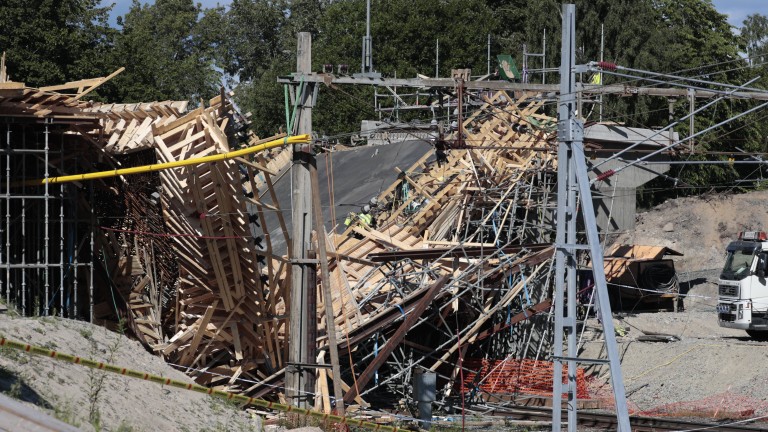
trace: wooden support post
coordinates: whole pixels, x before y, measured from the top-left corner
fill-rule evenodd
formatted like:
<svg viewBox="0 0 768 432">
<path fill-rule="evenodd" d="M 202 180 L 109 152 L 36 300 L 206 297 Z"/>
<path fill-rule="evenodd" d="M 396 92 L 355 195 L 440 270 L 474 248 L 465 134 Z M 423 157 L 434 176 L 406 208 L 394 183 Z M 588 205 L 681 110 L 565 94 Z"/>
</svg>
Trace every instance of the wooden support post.
<svg viewBox="0 0 768 432">
<path fill-rule="evenodd" d="M 319 184 L 316 165 L 310 165 L 310 174 L 312 190 L 311 192 L 317 237 L 317 250 L 322 272 L 322 285 L 325 309 L 326 321 L 332 370 L 335 377 L 341 377 L 337 342 L 336 337 L 335 316 L 333 308 L 333 299 L 330 287 L 331 280 L 326 249 L 326 232 L 324 226 L 324 220 L 321 205 Z M 333 383 L 334 396 L 336 403 L 336 410 L 339 415 L 344 415 L 345 411 L 341 386 L 340 381 L 334 378 Z"/>
<path fill-rule="evenodd" d="M 293 145 L 292 192 L 292 231 L 291 278 L 288 344 L 289 348 L 289 357 L 286 369 L 286 398 L 288 403 L 303 408 L 312 408 L 315 388 L 315 376 L 309 365 L 314 364 L 316 356 L 316 342 L 313 337 L 316 333 L 316 309 L 309 306 L 313 303 L 315 286 L 308 286 L 309 275 L 316 274 L 316 266 L 312 263 L 307 252 L 311 237 L 312 220 L 311 213 L 311 187 L 309 167 L 315 164 L 315 158 L 311 151 L 311 145 Z M 299 89 L 296 95 L 297 100 L 298 133 L 312 133 L 312 111 L 314 92 L 314 84 Z M 302 74 L 311 73 L 311 33 L 301 32 L 298 36 L 297 61 L 297 73 Z"/>
</svg>

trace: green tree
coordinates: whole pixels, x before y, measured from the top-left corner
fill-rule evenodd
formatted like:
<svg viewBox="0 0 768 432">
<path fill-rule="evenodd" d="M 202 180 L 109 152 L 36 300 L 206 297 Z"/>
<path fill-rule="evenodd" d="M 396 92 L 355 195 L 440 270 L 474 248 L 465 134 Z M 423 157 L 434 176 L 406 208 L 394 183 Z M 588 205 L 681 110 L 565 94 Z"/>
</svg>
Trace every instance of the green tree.
<svg viewBox="0 0 768 432">
<path fill-rule="evenodd" d="M 285 121 L 284 94 L 282 86 L 277 81 L 278 77 L 295 68 L 295 61 L 291 62 L 286 60 L 280 61 L 276 59 L 269 63 L 266 70 L 261 72 L 258 76 L 249 81 L 241 82 L 235 90 L 236 101 L 244 111 L 251 112 L 252 128 L 257 135 L 264 137 L 276 134 L 282 126 L 284 130 Z"/>
<path fill-rule="evenodd" d="M 485 74 L 487 66 L 487 34 L 497 32 L 500 24 L 489 7 L 481 0 L 462 1 L 458 0 L 392 0 L 372 2 L 371 15 L 371 29 L 374 69 L 388 77 L 414 77 L 418 74 L 434 76 L 436 43 L 439 39 L 439 65 L 441 76 L 447 76 L 453 68 L 472 68 L 475 74 Z M 328 6 L 317 24 L 318 29 L 313 48 L 313 66 L 318 71 L 323 64 L 348 64 L 351 73 L 360 71 L 363 38 L 365 34 L 366 1 L 336 2 Z M 372 106 L 373 88 L 360 86 L 337 89 L 321 89 L 317 120 L 320 129 L 331 136 L 359 129 L 361 120 L 377 118 Z M 407 120 L 416 115 L 403 113 L 400 120 Z M 429 91 L 425 91 L 424 99 L 428 97 Z"/>
<path fill-rule="evenodd" d="M 116 78 L 118 101 L 129 102 L 172 99 L 177 100 L 195 100 L 214 96 L 220 83 L 220 73 L 214 67 L 216 40 L 211 37 L 213 24 L 221 23 L 217 15 L 221 10 L 204 11 L 191 0 L 158 0 L 153 4 L 141 4 L 138 0 L 134 0 L 129 12 L 117 22 L 123 27 L 116 40 L 113 53 L 115 60 L 126 67 L 126 71 Z"/>
<path fill-rule="evenodd" d="M 764 66 L 768 63 L 768 17 L 760 14 L 750 14 L 744 21 L 740 33 L 745 43 L 749 61 L 751 65 Z"/>
<path fill-rule="evenodd" d="M 0 51 L 7 51 L 7 66 L 12 79 L 36 87 L 59 84 L 69 81 L 106 75 L 116 69 L 104 54 L 109 52 L 115 32 L 107 23 L 110 7 L 99 7 L 100 0 L 4 0 L 0 6 Z"/>
<path fill-rule="evenodd" d="M 284 48 L 283 44 L 284 38 L 281 33 L 285 27 L 287 18 L 285 13 L 287 6 L 286 1 L 248 0 L 234 0 L 226 13 L 222 14 L 223 22 L 219 29 L 224 37 L 219 48 L 223 68 L 226 73 L 240 80 L 247 81 L 259 76 L 272 66 L 272 62 L 285 57 L 282 52 Z"/>
</svg>

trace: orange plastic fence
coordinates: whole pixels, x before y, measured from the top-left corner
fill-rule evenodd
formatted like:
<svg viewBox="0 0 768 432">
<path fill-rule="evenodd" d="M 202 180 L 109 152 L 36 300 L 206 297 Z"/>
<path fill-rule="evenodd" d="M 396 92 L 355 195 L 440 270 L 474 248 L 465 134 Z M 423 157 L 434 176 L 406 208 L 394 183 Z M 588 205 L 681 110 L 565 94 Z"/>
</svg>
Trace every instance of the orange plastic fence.
<svg viewBox="0 0 768 432">
<path fill-rule="evenodd" d="M 527 359 L 518 360 L 510 359 L 505 360 L 465 359 L 462 365 L 470 371 L 465 370 L 463 383 L 465 392 L 470 392 L 477 389 L 492 394 L 522 394 L 552 397 L 554 366 L 552 362 Z M 577 394 L 578 399 L 589 399 L 589 394 L 583 369 L 577 368 L 576 374 Z M 563 366 L 562 382 L 567 383 L 567 367 Z"/>
</svg>

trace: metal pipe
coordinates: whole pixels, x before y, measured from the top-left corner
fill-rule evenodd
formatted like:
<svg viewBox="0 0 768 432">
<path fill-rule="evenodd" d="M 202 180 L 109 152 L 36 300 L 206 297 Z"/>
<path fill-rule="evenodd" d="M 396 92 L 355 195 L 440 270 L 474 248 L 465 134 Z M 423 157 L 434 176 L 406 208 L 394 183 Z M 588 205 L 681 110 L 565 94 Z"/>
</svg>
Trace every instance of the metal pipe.
<svg viewBox="0 0 768 432">
<path fill-rule="evenodd" d="M 766 102 L 761 104 L 735 116 L 720 122 L 717 124 L 696 133 L 667 147 L 655 151 L 615 170 L 614 175 L 625 169 L 641 162 L 645 162 L 649 158 L 675 147 L 698 136 L 708 132 L 739 118 L 758 110 L 768 106 L 768 102 Z"/>
<path fill-rule="evenodd" d="M 490 75 L 491 59 L 491 35 L 489 32 L 487 42 L 487 75 Z"/>
<path fill-rule="evenodd" d="M 600 61 L 603 62 L 604 60 L 604 24 L 601 24 L 601 36 L 600 57 Z M 603 122 L 603 95 L 602 92 L 599 96 L 599 122 Z M 604 84 L 602 80 L 602 75 L 600 75 L 600 85 Z"/>
<path fill-rule="evenodd" d="M 592 166 L 592 170 L 595 169 L 609 161 L 616 159 L 623 154 L 647 142 L 667 130 L 672 130 L 677 125 L 689 118 L 693 118 L 694 115 L 722 100 L 729 95 L 734 93 L 740 89 L 734 89 L 726 95 L 719 96 L 713 100 L 667 126 L 657 131 L 650 136 L 614 154 L 602 161 Z M 745 86 L 760 79 L 760 77 L 756 77 L 742 85 Z M 672 133 L 669 133 L 670 144 L 667 148 L 672 147 Z"/>
<path fill-rule="evenodd" d="M 768 160 L 759 161 L 755 160 L 745 160 L 741 161 L 643 161 L 637 164 L 641 166 L 648 165 L 665 164 L 672 165 L 745 165 L 743 164 L 752 165 L 768 165 Z M 629 163 L 628 161 L 621 159 L 621 161 Z"/>
<path fill-rule="evenodd" d="M 47 195 L 47 184 L 81 181 L 112 177 L 123 175 L 135 174 L 159 171 L 173 168 L 231 159 L 281 146 L 292 144 L 307 144 L 310 140 L 310 136 L 306 134 L 272 140 L 264 143 L 243 149 L 214 155 L 178 161 L 147 165 L 82 174 L 71 175 L 49 178 L 47 165 L 46 167 L 46 177 L 42 179 L 31 180 L 23 183 L 29 185 L 46 185 L 46 197 Z M 46 153 L 46 165 L 48 163 Z"/>
<path fill-rule="evenodd" d="M 723 83 L 679 76 L 636 69 L 621 66 L 617 66 L 617 70 L 624 70 L 632 72 L 645 74 L 656 77 L 674 79 L 680 81 L 688 81 L 702 84 L 711 85 L 733 89 L 743 89 L 742 86 L 734 85 Z M 768 93 L 768 90 L 755 88 L 748 88 L 747 90 L 759 93 Z M 694 88 L 696 87 L 684 85 L 685 87 Z M 665 81 L 662 83 L 673 84 Z M 648 78 L 639 78 L 643 80 Z"/>
<path fill-rule="evenodd" d="M 682 96 L 688 95 L 688 91 L 692 89 L 698 91 L 707 92 L 711 94 L 730 95 L 734 94 L 734 92 L 726 90 L 717 90 L 680 83 L 672 82 L 650 78 L 636 76 L 603 69 L 594 68 L 590 70 L 599 70 L 603 73 L 625 78 L 632 79 L 638 81 L 646 81 L 654 83 L 684 88 L 685 92 Z M 764 92 L 750 91 L 752 96 L 756 95 L 761 96 L 764 100 L 766 93 Z M 720 85 L 730 88 L 735 86 L 726 86 L 722 84 Z M 660 90 L 674 90 L 672 89 L 657 89 Z M 735 93 L 736 98 L 740 96 Z M 582 92 L 586 92 L 586 89 L 583 89 Z M 748 90 L 755 90 L 751 88 L 748 88 Z M 626 84 L 624 88 L 626 89 Z"/>
<path fill-rule="evenodd" d="M 10 183 L 7 183 L 5 196 L 6 200 L 5 204 L 6 208 L 5 240 L 6 238 L 5 251 L 6 277 L 6 284 L 5 288 L 6 292 L 6 304 L 10 305 L 10 289 L 11 285 L 10 272 L 10 203 Z M 6 155 L 6 179 L 10 179 L 11 171 L 10 151 Z M 10 135 L 11 137 L 10 123 L 6 127 L 6 146 L 9 151 L 10 149 Z M 3 257 L 0 253 L 0 263 L 3 263 Z M 1 280 L 0 282 L 0 290 L 3 288 Z"/>
<path fill-rule="evenodd" d="M 44 264 L 50 265 L 50 229 L 49 225 L 50 221 L 50 185 L 48 181 L 50 177 L 50 157 L 49 153 L 50 149 L 49 139 L 50 131 L 50 126 L 48 120 L 46 120 L 44 136 L 45 159 L 45 173 L 44 194 L 45 199 L 44 220 Z M 43 315 L 48 317 L 49 313 L 50 270 L 46 268 L 44 276 L 44 296 Z"/>
<path fill-rule="evenodd" d="M 60 257 L 59 268 L 60 278 L 59 283 L 60 307 L 59 316 L 64 318 L 64 285 L 65 279 L 64 274 L 65 270 L 64 263 L 64 251 L 65 245 L 64 239 L 65 235 L 64 194 L 64 185 L 59 185 L 60 213 L 60 219 L 59 223 L 60 227 Z M 61 173 L 64 163 L 65 165 L 64 152 L 64 135 L 61 133 L 60 148 L 60 158 L 62 167 L 58 168 Z"/>
<path fill-rule="evenodd" d="M 6 263 L 6 266 L 12 269 L 44 269 L 48 267 L 48 266 L 42 263 L 9 263 L 11 264 Z M 86 266 L 86 264 L 80 264 L 80 266 Z"/>
<path fill-rule="evenodd" d="M 44 200 L 45 198 L 44 196 L 38 195 L 29 195 L 19 194 L 15 194 L 10 197 L 10 200 L 16 200 L 20 199 L 25 200 Z M 12 186 L 14 186 L 12 182 L 8 183 L 5 183 Z"/>
<path fill-rule="evenodd" d="M 523 43 L 522 45 L 523 57 L 523 62 L 522 66 L 523 70 L 523 74 L 522 81 L 525 83 L 529 82 L 528 81 L 528 60 L 527 62 L 528 55 L 527 48 L 527 44 Z"/>
<path fill-rule="evenodd" d="M 26 262 L 26 244 L 27 239 L 26 232 L 26 199 L 24 198 L 26 195 L 26 187 L 22 186 L 21 216 L 21 230 L 22 234 L 21 249 L 21 260 L 22 266 L 28 265 Z M 22 271 L 21 274 L 21 284 L 20 291 L 22 315 L 26 315 L 26 301 L 27 295 L 26 272 Z M 26 127 L 22 127 L 22 147 L 26 148 Z M 26 175 L 26 158 L 22 158 L 22 166 L 21 173 L 23 179 Z M 15 300 L 18 305 L 19 299 L 19 293 L 17 292 Z"/>
<path fill-rule="evenodd" d="M 69 264 L 72 269 L 73 278 L 72 301 L 72 306 L 70 310 L 70 318 L 76 318 L 79 316 L 78 311 L 77 292 L 78 294 L 78 269 L 79 265 L 78 256 L 80 245 L 78 242 L 78 235 L 77 231 L 79 222 L 78 218 L 77 199 L 78 192 L 74 187 L 70 197 L 71 212 L 73 213 L 73 244 L 72 255 Z M 76 160 L 75 165 L 78 164 Z"/>
<path fill-rule="evenodd" d="M 567 258 L 570 263 L 566 265 L 566 272 L 567 286 L 566 295 L 568 328 L 567 335 L 568 356 L 572 358 L 577 357 L 576 320 L 576 296 L 577 286 L 576 251 L 572 250 Z M 577 363 L 573 360 L 568 360 L 567 365 L 568 384 L 567 388 L 569 404 L 573 404 L 574 408 L 568 410 L 568 431 L 576 431 L 578 406 L 576 381 Z M 567 231 L 566 240 L 568 244 L 576 244 L 577 240 L 577 209 L 579 205 L 575 186 L 568 189 L 568 200 Z M 576 173 L 576 164 L 574 160 L 576 156 L 571 149 L 571 154 L 568 162 L 570 166 L 568 172 L 569 179 L 567 184 L 572 186 L 577 184 Z M 582 195 L 582 201 L 592 199 Z M 558 307 L 564 307 L 561 303 Z"/>
<path fill-rule="evenodd" d="M 543 34 L 543 43 L 542 58 L 543 56 L 542 62 L 543 60 L 542 67 L 542 84 L 546 84 L 545 72 L 547 71 L 546 64 L 546 29 L 544 29 Z M 558 68 L 553 68 L 556 69 Z"/>
<path fill-rule="evenodd" d="M 365 68 L 364 72 L 373 72 L 372 57 L 372 44 L 370 32 L 370 10 L 371 12 L 370 0 L 367 0 L 366 17 L 366 46 L 365 55 L 366 55 L 365 64 L 366 68 Z"/>
<path fill-rule="evenodd" d="M 439 39 L 436 39 L 435 63 L 435 79 L 439 78 Z"/>
<path fill-rule="evenodd" d="M 90 266 L 89 291 L 89 319 L 92 324 L 94 321 L 94 302 L 93 298 L 94 288 L 94 265 L 96 252 L 94 239 L 95 235 L 96 223 L 95 214 L 93 209 L 94 203 L 94 190 L 92 182 L 89 186 L 89 199 L 91 215 L 90 232 L 90 245 L 91 249 Z"/>
</svg>

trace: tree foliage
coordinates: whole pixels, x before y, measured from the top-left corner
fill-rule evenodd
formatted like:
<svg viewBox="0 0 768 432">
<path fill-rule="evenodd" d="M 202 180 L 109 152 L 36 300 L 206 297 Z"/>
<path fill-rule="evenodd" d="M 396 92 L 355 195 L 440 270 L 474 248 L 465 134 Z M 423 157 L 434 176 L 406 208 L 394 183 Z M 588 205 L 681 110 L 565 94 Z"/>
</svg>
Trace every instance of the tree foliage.
<svg viewBox="0 0 768 432">
<path fill-rule="evenodd" d="M 272 134 L 285 124 L 284 90 L 276 79 L 295 70 L 296 34 L 305 30 L 313 35 L 313 70 L 319 71 L 323 64 L 349 64 L 350 74 L 360 70 L 362 39 L 365 33 L 366 0 L 232 0 L 223 6 L 205 10 L 193 0 L 157 0 L 150 5 L 136 0 L 115 29 L 107 26 L 108 8 L 101 7 L 99 0 L 5 0 L 0 6 L 0 49 L 8 50 L 9 68 L 14 78 L 39 86 L 106 74 L 124 65 L 127 70 L 99 92 L 113 101 L 172 99 L 201 100 L 215 95 L 223 77 L 235 88 L 240 106 L 253 114 L 253 128 L 261 135 Z M 732 32 L 725 15 L 718 13 L 710 0 L 577 0 L 577 61 L 599 60 L 601 35 L 605 39 L 604 60 L 633 68 L 739 85 L 757 75 L 768 76 L 768 17 L 757 14 L 748 16 L 738 37 Z M 374 68 L 385 76 L 412 77 L 417 74 L 434 75 L 438 39 L 440 76 L 447 76 L 452 68 L 472 68 L 475 75 L 486 73 L 488 34 L 493 58 L 497 54 L 512 54 L 522 66 L 522 44 L 526 44 L 528 52 L 546 52 L 546 64 L 533 57 L 530 67 L 555 67 L 560 63 L 561 1 L 549 0 L 373 0 L 371 18 Z M 355 131 L 362 120 L 378 117 L 372 107 L 373 89 L 363 86 L 331 88 L 322 86 L 314 115 L 314 130 L 333 136 Z M 696 140 L 697 150 L 727 151 L 737 145 L 747 151 L 766 151 L 763 116 L 760 112 L 744 117 Z M 646 97 L 611 97 L 604 100 L 603 119 L 641 127 L 665 126 L 670 116 L 667 99 Z M 686 121 L 675 128 L 683 136 L 700 131 L 752 106 L 750 101 L 721 102 L 698 116 L 691 132 Z M 751 174 L 738 166 L 682 168 L 672 174 L 691 184 L 709 184 Z M 672 117 L 680 118 L 691 109 L 685 98 L 674 101 Z M 603 82 L 655 85 L 651 82 L 607 75 Z M 596 109 L 586 108 L 587 120 L 597 120 Z M 548 73 L 547 83 L 558 82 L 557 73 Z M 740 55 L 745 52 L 751 57 L 751 68 Z M 768 86 L 768 77 L 752 86 Z"/>
<path fill-rule="evenodd" d="M 99 7 L 99 0 L 3 0 L 0 6 L 0 51 L 7 51 L 7 63 L 12 80 L 25 82 L 32 86 L 54 85 L 86 77 L 97 76 L 111 72 L 109 63 L 104 61 L 102 54 L 110 49 L 116 31 L 108 26 L 109 7 Z"/>
<path fill-rule="evenodd" d="M 217 51 L 221 61 L 223 70 L 228 74 L 242 81 L 248 81 L 260 76 L 273 66 L 282 57 L 283 43 L 283 30 L 288 19 L 284 11 L 289 7 L 285 1 L 278 1 L 274 2 L 262 0 L 253 1 L 245 0 L 234 0 L 230 6 L 229 10 L 221 15 L 222 22 L 218 29 L 223 37 Z"/>
<path fill-rule="evenodd" d="M 153 5 L 141 4 L 138 0 L 134 0 L 130 10 L 119 22 L 122 26 L 122 30 L 117 38 L 113 52 L 115 62 L 124 64 L 127 72 L 117 78 L 118 99 L 129 102 L 172 99 L 176 100 L 197 99 L 215 94 L 221 76 L 214 68 L 214 51 L 208 31 L 215 15 L 206 14 L 193 0 L 156 0 Z"/>
<path fill-rule="evenodd" d="M 746 47 L 746 51 L 750 64 L 761 67 L 765 66 L 768 62 L 768 17 L 758 14 L 750 14 L 744 21 L 741 30 L 741 35 L 744 41 Z"/>
</svg>

